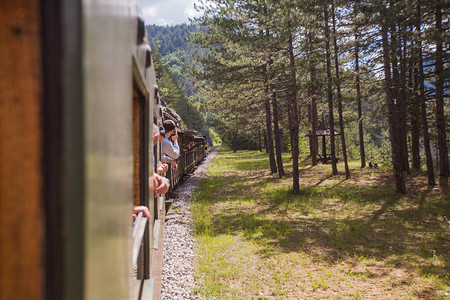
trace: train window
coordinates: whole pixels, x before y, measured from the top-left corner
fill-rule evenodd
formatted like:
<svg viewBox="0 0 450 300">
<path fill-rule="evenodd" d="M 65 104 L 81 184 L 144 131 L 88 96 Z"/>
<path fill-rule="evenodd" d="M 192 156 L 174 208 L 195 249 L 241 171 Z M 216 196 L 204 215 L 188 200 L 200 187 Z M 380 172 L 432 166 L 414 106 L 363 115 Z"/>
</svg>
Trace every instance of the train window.
<svg viewBox="0 0 450 300">
<path fill-rule="evenodd" d="M 143 145 L 142 138 L 142 122 L 141 118 L 142 102 L 138 96 L 138 94 L 134 91 L 133 100 L 133 199 L 134 205 L 144 205 L 145 200 L 143 198 L 144 194 L 142 190 L 142 177 L 143 173 L 142 166 L 143 165 L 142 158 L 142 149 Z"/>
<path fill-rule="evenodd" d="M 148 119 L 147 105 L 148 103 L 135 84 L 135 87 L 133 93 L 132 105 L 133 151 L 133 204 L 136 206 L 149 206 L 149 191 L 148 187 L 149 181 L 149 169 L 148 164 L 149 160 Z M 149 277 L 149 256 L 146 254 L 149 253 L 149 238 L 146 233 L 138 261 L 138 266 L 136 275 L 138 279 L 144 279 Z"/>
<path fill-rule="evenodd" d="M 147 46 L 146 55 L 146 64 L 145 62 L 146 68 L 149 68 L 151 65 L 152 58 L 151 57 L 151 51 L 150 46 Z"/>
<path fill-rule="evenodd" d="M 155 95 L 154 96 L 156 100 L 156 104 L 159 104 L 160 101 L 159 96 L 158 86 L 156 84 L 154 87 L 154 91 Z"/>
</svg>

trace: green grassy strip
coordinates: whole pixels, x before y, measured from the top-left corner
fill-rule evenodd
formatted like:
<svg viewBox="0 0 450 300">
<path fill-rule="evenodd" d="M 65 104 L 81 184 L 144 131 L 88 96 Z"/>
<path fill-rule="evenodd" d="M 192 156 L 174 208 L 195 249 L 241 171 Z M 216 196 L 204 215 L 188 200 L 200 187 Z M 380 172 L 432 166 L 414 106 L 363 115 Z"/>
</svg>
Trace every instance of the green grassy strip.
<svg viewBox="0 0 450 300">
<path fill-rule="evenodd" d="M 359 169 L 357 163 L 350 163 L 353 175 L 351 180 L 343 181 L 343 175 L 331 177 L 328 165 L 319 165 L 313 168 L 304 163 L 301 171 L 301 193 L 295 196 L 291 190 L 291 177 L 280 179 L 268 173 L 267 155 L 263 153 L 221 151 L 209 167 L 209 177 L 202 181 L 191 202 L 197 242 L 196 294 L 208 299 L 257 299 L 276 298 L 299 299 L 308 298 L 317 299 L 341 297 L 359 299 L 369 298 L 396 299 L 420 298 L 443 299 L 449 294 L 450 272 L 450 231 L 446 217 L 449 197 L 438 191 L 429 191 L 419 188 L 426 180 L 418 175 L 409 179 L 411 193 L 406 196 L 396 196 L 389 171 L 381 170 Z M 289 155 L 284 155 L 286 171 L 289 167 Z"/>
</svg>

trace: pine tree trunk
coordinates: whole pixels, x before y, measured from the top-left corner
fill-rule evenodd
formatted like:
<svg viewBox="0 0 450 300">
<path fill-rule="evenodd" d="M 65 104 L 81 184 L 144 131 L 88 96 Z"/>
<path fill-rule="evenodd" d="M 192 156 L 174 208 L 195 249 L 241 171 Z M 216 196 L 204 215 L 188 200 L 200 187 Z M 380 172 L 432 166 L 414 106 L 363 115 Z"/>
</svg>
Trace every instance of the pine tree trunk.
<svg viewBox="0 0 450 300">
<path fill-rule="evenodd" d="M 284 153 L 285 151 L 283 140 L 283 130 L 281 127 L 279 130 L 279 134 L 281 149 L 281 153 Z M 281 118 L 281 113 L 280 115 L 280 120 Z"/>
<path fill-rule="evenodd" d="M 265 129 L 263 132 L 263 136 L 264 142 L 265 151 L 268 155 L 269 151 L 268 153 L 267 138 L 267 133 Z"/>
<path fill-rule="evenodd" d="M 258 150 L 261 151 L 262 151 L 262 147 L 261 136 L 261 132 L 262 131 L 258 130 Z"/>
<path fill-rule="evenodd" d="M 384 9 L 382 12 L 384 17 L 381 21 L 382 46 L 383 56 L 383 61 L 385 80 L 384 78 L 385 90 L 388 113 L 389 131 L 390 135 L 392 159 L 396 187 L 396 191 L 402 194 L 406 194 L 406 187 L 402 169 L 401 156 L 401 150 L 398 140 L 398 136 L 396 133 L 397 127 L 395 113 L 394 96 L 392 90 L 392 83 L 390 65 L 388 35 L 388 31 L 386 23 L 387 22 Z"/>
<path fill-rule="evenodd" d="M 393 100 L 395 112 L 394 114 L 395 118 L 396 130 L 394 133 L 397 137 L 398 146 L 401 150 L 398 154 L 399 159 L 399 163 L 401 163 L 401 168 L 403 171 L 406 170 L 405 166 L 404 159 L 403 131 L 402 109 L 402 105 L 401 100 L 399 97 L 400 93 L 399 92 L 400 83 L 399 82 L 399 73 L 397 57 L 397 52 L 398 48 L 397 41 L 397 34 L 395 31 L 390 34 L 391 38 L 390 49 L 391 54 L 390 58 L 392 62 L 392 82 L 391 89 L 394 100 Z M 393 27 L 396 28 L 396 26 Z"/>
<path fill-rule="evenodd" d="M 237 145 L 237 136 L 238 132 L 236 129 L 233 134 L 233 149 L 234 153 L 236 153 L 238 149 L 236 148 L 238 148 Z"/>
<path fill-rule="evenodd" d="M 272 130 L 272 122 L 270 106 L 270 98 L 269 100 L 268 96 L 264 102 L 265 111 L 266 115 L 266 122 L 267 144 L 267 148 L 269 155 L 271 173 L 276 173 L 277 171 L 274 153 L 273 137 Z"/>
<path fill-rule="evenodd" d="M 338 105 L 339 123 L 341 138 L 342 150 L 345 167 L 346 179 L 350 179 L 350 173 L 348 165 L 347 156 L 346 144 L 345 140 L 344 127 L 343 115 L 342 100 L 340 80 L 339 65 L 339 60 L 338 58 L 339 52 L 337 44 L 336 31 L 336 23 L 335 14 L 334 1 L 332 1 L 332 11 L 333 33 L 333 38 L 335 54 L 335 67 L 336 77 L 337 99 Z"/>
<path fill-rule="evenodd" d="M 281 133 L 279 127 L 279 116 L 277 99 L 276 90 L 275 84 L 273 84 L 271 88 L 272 90 L 272 102 L 273 114 L 274 118 L 273 118 L 275 137 L 275 138 L 276 160 L 278 168 L 278 173 L 280 178 L 285 175 L 282 158 L 282 142 Z"/>
<path fill-rule="evenodd" d="M 331 147 L 331 151 L 332 173 L 333 175 L 337 175 L 338 173 L 336 161 L 335 148 L 335 137 L 334 122 L 333 101 L 332 86 L 331 69 L 330 46 L 329 44 L 330 38 L 328 22 L 328 6 L 329 5 L 325 4 L 324 11 L 324 25 L 326 48 L 326 61 L 327 83 L 327 96 L 329 112 L 330 141 Z"/>
<path fill-rule="evenodd" d="M 446 126 L 444 110 L 444 75 L 442 58 L 443 56 L 443 45 L 442 38 L 444 34 L 444 30 L 442 27 L 442 1 L 436 0 L 436 6 L 435 19 L 437 32 L 436 47 L 436 61 L 435 65 L 436 79 L 436 124 L 438 136 L 439 161 L 440 181 L 444 180 L 444 184 L 448 181 L 449 173 L 449 166 L 446 133 Z"/>
<path fill-rule="evenodd" d="M 290 64 L 290 89 L 288 99 L 288 119 L 289 125 L 291 146 L 293 163 L 293 190 L 294 194 L 300 194 L 299 181 L 299 173 L 298 164 L 299 148 L 298 144 L 299 140 L 298 133 L 299 129 L 298 128 L 299 125 L 298 116 L 296 89 L 296 79 L 295 60 L 293 47 L 293 43 L 292 33 L 289 34 L 288 48 Z M 288 26 L 289 28 L 292 26 Z"/>
<path fill-rule="evenodd" d="M 268 96 L 269 89 L 267 75 L 267 70 L 265 66 L 264 67 L 264 73 L 265 77 L 264 88 L 265 93 L 264 95 L 265 97 L 264 104 L 266 116 L 266 122 L 267 142 L 267 146 L 269 153 L 269 158 L 271 173 L 276 173 L 277 169 L 275 159 L 273 140 L 272 123 L 272 118 L 270 106 L 270 99 Z"/>
<path fill-rule="evenodd" d="M 399 37 L 402 37 L 398 44 L 403 44 L 403 47 L 400 47 L 400 57 L 399 61 L 400 65 L 399 84 L 399 92 L 398 97 L 400 116 L 400 124 L 401 130 L 399 130 L 401 144 L 402 146 L 403 170 L 407 170 L 405 171 L 410 175 L 409 159 L 407 137 L 407 131 L 406 108 L 406 81 L 406 64 L 405 60 L 407 47 L 404 35 L 406 30 L 399 19 Z"/>
<path fill-rule="evenodd" d="M 425 89 L 424 84 L 424 77 L 423 62 L 421 40 L 421 35 L 417 43 L 418 53 L 418 60 L 419 64 L 418 68 L 419 82 L 419 90 L 421 109 L 422 124 L 422 128 L 424 140 L 424 144 L 426 159 L 428 182 L 428 186 L 434 186 L 435 184 L 433 165 L 431 153 L 430 141 L 429 137 L 427 116 L 426 109 Z M 416 30 L 421 31 L 421 1 L 419 0 L 417 4 L 417 19 Z"/>
<path fill-rule="evenodd" d="M 360 85 L 359 62 L 359 35 L 357 32 L 355 35 L 355 70 L 356 76 L 355 80 L 356 90 L 356 96 L 358 116 L 358 122 L 359 142 L 360 154 L 361 164 L 361 168 L 366 167 L 366 163 L 364 143 L 363 125 L 362 118 L 362 111 L 361 94 Z"/>
<path fill-rule="evenodd" d="M 311 132 L 310 139 L 310 144 L 311 162 L 312 166 L 317 165 L 318 145 L 318 139 L 316 134 L 317 130 L 317 126 L 318 118 L 317 113 L 316 92 L 316 88 L 317 72 L 313 62 L 310 62 L 310 76 L 311 86 L 310 95 L 311 99 L 310 112 Z M 309 44 L 312 45 L 312 41 L 311 32 L 309 32 L 308 35 Z M 312 51 L 310 47 L 310 54 L 312 54 Z"/>
<path fill-rule="evenodd" d="M 398 57 L 400 60 L 400 67 L 402 57 L 400 47 L 401 42 L 398 31 L 398 24 L 392 25 L 391 34 L 390 33 L 391 38 L 390 49 L 393 54 L 391 58 L 392 62 L 392 92 L 394 99 L 395 118 L 397 139 L 399 147 L 399 158 L 402 170 L 410 172 L 407 160 L 406 125 L 404 103 L 404 99 L 403 95 L 404 87 L 401 81 L 401 76 Z"/>
<path fill-rule="evenodd" d="M 316 96 L 317 95 L 313 94 L 311 98 L 311 108 L 312 112 L 311 113 L 311 147 L 312 147 L 311 152 L 312 165 L 314 166 L 317 165 L 318 147 L 318 138 L 316 134 L 317 132 L 317 120 L 318 118 L 317 113 L 317 109 Z"/>
<path fill-rule="evenodd" d="M 282 153 L 281 136 L 279 126 L 279 115 L 277 99 L 277 95 L 276 86 L 274 82 L 274 76 L 272 70 L 270 73 L 270 91 L 272 103 L 273 113 L 273 121 L 275 140 L 276 157 L 276 161 L 278 169 L 278 173 L 280 178 L 285 175 L 282 159 Z M 271 57 L 269 57 L 269 65 L 272 65 L 273 62 Z"/>
<path fill-rule="evenodd" d="M 420 160 L 420 101 L 418 83 L 418 69 L 414 68 L 411 72 L 413 75 L 412 82 L 413 80 L 413 91 L 411 99 L 411 146 L 412 164 L 412 168 L 417 171 L 421 169 Z"/>
</svg>

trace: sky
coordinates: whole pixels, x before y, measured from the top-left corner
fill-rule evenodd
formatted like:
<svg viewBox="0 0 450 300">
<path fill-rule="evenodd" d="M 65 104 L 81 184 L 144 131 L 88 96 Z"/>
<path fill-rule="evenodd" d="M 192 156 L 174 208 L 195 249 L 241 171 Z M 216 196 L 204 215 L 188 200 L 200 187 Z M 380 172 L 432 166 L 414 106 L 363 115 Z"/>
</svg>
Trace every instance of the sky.
<svg viewBox="0 0 450 300">
<path fill-rule="evenodd" d="M 185 23 L 189 23 L 188 19 L 198 15 L 198 12 L 194 9 L 194 4 L 198 0 L 140 0 L 140 4 L 144 15 L 145 23 L 148 24 L 153 24 L 165 26 L 166 25 L 173 25 Z"/>
</svg>

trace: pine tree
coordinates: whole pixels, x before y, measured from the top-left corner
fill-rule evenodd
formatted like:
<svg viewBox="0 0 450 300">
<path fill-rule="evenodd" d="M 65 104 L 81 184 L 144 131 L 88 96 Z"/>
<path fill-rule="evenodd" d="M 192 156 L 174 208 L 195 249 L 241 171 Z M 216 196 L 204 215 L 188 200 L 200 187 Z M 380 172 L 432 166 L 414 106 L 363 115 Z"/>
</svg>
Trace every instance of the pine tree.
<svg viewBox="0 0 450 300">
<path fill-rule="evenodd" d="M 380 21 L 382 40 L 384 75 L 385 90 L 387 107 L 388 112 L 389 132 L 391 144 L 392 161 L 394 170 L 396 189 L 397 193 L 406 194 L 406 188 L 401 161 L 401 152 L 402 150 L 399 144 L 397 132 L 398 125 L 397 122 L 392 84 L 391 68 L 390 61 L 390 46 L 388 36 L 388 27 L 389 21 L 385 7 L 380 7 Z"/>
<path fill-rule="evenodd" d="M 348 165 L 347 154 L 346 144 L 345 140 L 344 125 L 343 116 L 341 87 L 339 67 L 339 52 L 337 44 L 336 29 L 336 22 L 335 11 L 334 0 L 330 0 L 332 1 L 332 15 L 333 39 L 335 54 L 334 56 L 335 60 L 336 79 L 337 97 L 338 107 L 339 121 L 342 149 L 343 156 L 345 165 L 346 179 L 350 179 L 350 173 Z"/>
<path fill-rule="evenodd" d="M 444 110 L 444 82 L 445 78 L 443 64 L 443 39 L 445 31 L 442 25 L 442 10 L 444 3 L 439 0 L 435 0 L 435 20 L 436 36 L 435 41 L 436 45 L 435 58 L 435 68 L 436 78 L 435 83 L 436 89 L 435 93 L 436 97 L 436 124 L 438 137 L 439 159 L 439 165 L 441 181 L 444 180 L 443 184 L 446 185 L 449 177 L 449 167 L 446 132 L 446 126 Z"/>
<path fill-rule="evenodd" d="M 324 31 L 325 39 L 326 63 L 327 85 L 327 96 L 328 106 L 329 120 L 331 152 L 332 172 L 333 176 L 338 174 L 336 157 L 335 144 L 334 116 L 333 105 L 332 79 L 331 74 L 331 60 L 330 41 L 330 37 L 328 21 L 329 20 L 328 11 L 328 4 L 325 0 L 324 9 Z"/>
<path fill-rule="evenodd" d="M 417 48 L 418 64 L 418 71 L 419 91 L 421 108 L 422 126 L 426 159 L 428 182 L 428 186 L 434 186 L 435 184 L 433 165 L 432 161 L 430 143 L 427 115 L 425 94 L 425 90 L 423 61 L 422 44 L 420 35 L 416 44 Z M 421 0 L 417 0 L 416 9 L 416 29 L 421 36 L 421 22 L 422 18 L 421 7 Z"/>
</svg>

